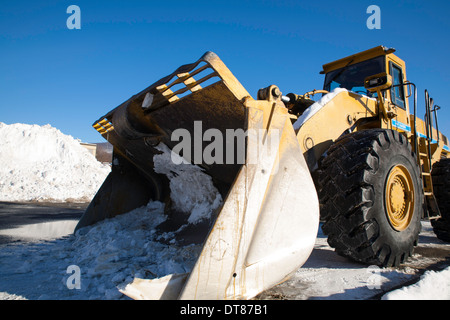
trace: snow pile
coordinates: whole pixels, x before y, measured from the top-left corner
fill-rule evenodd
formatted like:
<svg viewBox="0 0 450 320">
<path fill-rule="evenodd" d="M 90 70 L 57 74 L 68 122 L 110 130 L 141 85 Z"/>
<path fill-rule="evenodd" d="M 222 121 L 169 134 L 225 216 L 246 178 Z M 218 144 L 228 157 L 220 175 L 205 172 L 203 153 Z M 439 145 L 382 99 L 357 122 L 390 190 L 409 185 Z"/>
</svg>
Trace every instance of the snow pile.
<svg viewBox="0 0 450 320">
<path fill-rule="evenodd" d="M 384 300 L 450 300 L 450 267 L 448 267 L 441 272 L 431 271 L 426 271 L 420 281 L 415 284 L 392 291 L 386 294 L 381 298 Z"/>
<path fill-rule="evenodd" d="M 166 175 L 170 181 L 171 198 L 173 203 L 174 209 L 178 211 L 189 215 L 188 223 L 195 224 L 206 218 L 210 218 L 211 213 L 219 207 L 222 203 L 222 197 L 215 187 L 211 177 L 203 172 L 201 168 L 187 162 L 177 154 L 172 152 L 167 146 L 161 143 L 156 148 L 163 153 L 154 157 L 155 172 Z"/>
<path fill-rule="evenodd" d="M 21 124 L 15 124 L 7 125 L 0 122 L 0 201 L 40 201 L 44 200 L 51 201 L 89 201 L 95 194 L 110 171 L 109 167 L 102 164 L 72 137 L 64 134 L 49 125 L 44 126 Z"/>
</svg>

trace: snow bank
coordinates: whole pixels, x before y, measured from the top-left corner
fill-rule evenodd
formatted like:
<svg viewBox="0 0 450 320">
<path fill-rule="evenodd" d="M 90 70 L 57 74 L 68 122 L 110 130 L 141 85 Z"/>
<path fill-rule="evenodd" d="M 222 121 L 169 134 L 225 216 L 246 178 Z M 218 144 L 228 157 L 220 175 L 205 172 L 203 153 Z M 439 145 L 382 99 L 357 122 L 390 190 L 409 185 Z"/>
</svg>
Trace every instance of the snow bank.
<svg viewBox="0 0 450 320">
<path fill-rule="evenodd" d="M 22 124 L 15 124 L 7 125 L 0 122 L 0 201 L 66 201 L 70 200 L 77 201 L 89 201 L 95 194 L 110 171 L 109 167 L 101 164 L 75 139 L 48 125 L 43 126 Z"/>
<path fill-rule="evenodd" d="M 441 272 L 431 271 L 426 271 L 419 281 L 415 284 L 392 291 L 386 294 L 382 298 L 382 300 L 450 300 L 450 267 L 448 267 Z"/>
</svg>

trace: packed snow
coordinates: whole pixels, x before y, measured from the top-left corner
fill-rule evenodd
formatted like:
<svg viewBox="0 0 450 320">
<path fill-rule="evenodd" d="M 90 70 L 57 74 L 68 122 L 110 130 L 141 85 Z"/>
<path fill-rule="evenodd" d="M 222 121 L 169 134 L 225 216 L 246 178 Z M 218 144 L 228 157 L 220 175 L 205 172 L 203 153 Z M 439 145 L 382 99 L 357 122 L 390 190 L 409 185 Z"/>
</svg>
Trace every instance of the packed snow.
<svg viewBox="0 0 450 320">
<path fill-rule="evenodd" d="M 166 175 L 170 181 L 171 198 L 175 210 L 189 215 L 188 222 L 194 224 L 210 217 L 212 212 L 222 205 L 222 197 L 214 185 L 210 176 L 204 173 L 200 167 L 192 165 L 175 153 L 174 153 L 165 145 L 161 143 L 156 148 L 163 153 L 154 157 L 155 172 Z"/>
<path fill-rule="evenodd" d="M 432 271 L 426 271 L 419 281 L 415 284 L 398 289 L 385 294 L 382 298 L 382 300 L 450 300 L 450 267 L 448 267 L 440 272 Z"/>
<path fill-rule="evenodd" d="M 9 125 L 0 122 L 0 201 L 89 201 L 95 194 L 110 171 L 109 167 L 98 162 L 92 154 L 81 145 L 79 141 L 68 135 L 64 134 L 59 130 L 48 125 L 43 126 L 23 124 L 18 123 Z"/>
</svg>

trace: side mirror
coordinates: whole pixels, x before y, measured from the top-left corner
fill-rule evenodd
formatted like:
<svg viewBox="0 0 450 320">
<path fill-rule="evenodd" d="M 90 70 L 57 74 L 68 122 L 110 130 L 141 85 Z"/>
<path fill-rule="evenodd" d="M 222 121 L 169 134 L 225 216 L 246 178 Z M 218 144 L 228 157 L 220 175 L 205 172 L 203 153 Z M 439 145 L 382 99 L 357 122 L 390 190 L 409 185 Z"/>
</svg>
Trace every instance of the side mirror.
<svg viewBox="0 0 450 320">
<path fill-rule="evenodd" d="M 375 92 L 388 89 L 392 86 L 392 77 L 388 74 L 384 72 L 385 73 L 382 73 L 367 77 L 364 81 L 364 87 L 370 92 Z"/>
</svg>

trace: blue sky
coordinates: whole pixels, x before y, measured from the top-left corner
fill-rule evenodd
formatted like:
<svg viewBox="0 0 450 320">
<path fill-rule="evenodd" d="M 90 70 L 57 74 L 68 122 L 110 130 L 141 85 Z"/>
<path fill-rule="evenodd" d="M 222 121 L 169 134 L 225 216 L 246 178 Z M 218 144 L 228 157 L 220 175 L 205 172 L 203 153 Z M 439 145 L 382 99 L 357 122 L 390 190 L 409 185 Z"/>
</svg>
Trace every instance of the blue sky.
<svg viewBox="0 0 450 320">
<path fill-rule="evenodd" d="M 437 104 L 442 106 L 439 116 L 441 130 L 450 138 L 449 42 L 450 26 L 450 1 L 386 1 L 382 0 L 300 1 L 245 1 L 144 1 L 136 0 L 81 1 L 8 1 L 0 0 L 0 121 L 9 124 L 18 122 L 43 125 L 48 123 L 65 133 L 86 142 L 101 142 L 102 138 L 91 126 L 99 117 L 181 65 L 195 61 L 206 51 L 216 52 L 250 93 L 255 97 L 258 89 L 273 84 L 277 84 L 284 93 L 294 92 L 300 94 L 313 89 L 321 89 L 324 77 L 319 74 L 322 64 L 379 45 L 397 48 L 397 53 L 407 64 L 407 78 L 418 86 L 419 116 L 424 114 L 423 90 L 428 89 Z M 381 8 L 381 30 L 370 30 L 366 27 L 367 7 L 373 3 Z M 81 30 L 70 30 L 66 27 L 67 7 L 74 4 L 81 8 Z"/>
</svg>

